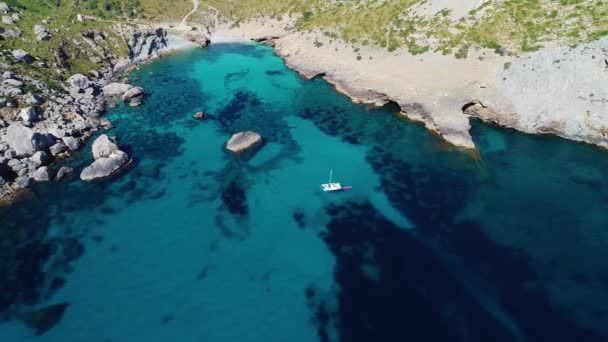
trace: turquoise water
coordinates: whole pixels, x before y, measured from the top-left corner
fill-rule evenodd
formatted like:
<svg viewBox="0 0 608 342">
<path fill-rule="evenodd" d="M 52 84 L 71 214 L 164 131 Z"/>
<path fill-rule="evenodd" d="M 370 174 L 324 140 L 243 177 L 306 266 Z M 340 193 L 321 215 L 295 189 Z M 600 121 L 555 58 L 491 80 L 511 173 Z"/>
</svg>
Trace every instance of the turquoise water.
<svg viewBox="0 0 608 342">
<path fill-rule="evenodd" d="M 63 182 L 37 185 L 26 199 L 0 211 L 0 341 L 406 341 L 608 341 L 608 183 L 603 177 L 608 167 L 606 151 L 550 137 L 535 137 L 473 123 L 472 134 L 479 148 L 479 157 L 451 149 L 419 125 L 400 119 L 392 107 L 374 108 L 353 104 L 321 80 L 302 81 L 267 47 L 257 45 L 216 45 L 204 50 L 189 51 L 154 62 L 129 76 L 150 93 L 144 106 L 136 108 L 120 106 L 108 113 L 116 127 L 111 132 L 135 160 L 130 170 L 108 181 L 84 184 L 75 177 Z M 231 134 L 248 129 L 261 133 L 266 142 L 255 155 L 233 156 L 222 149 Z M 318 188 L 333 167 L 335 180 L 354 187 L 350 192 L 325 194 Z M 91 162 L 90 145 L 67 162 L 80 169 Z M 190 118 L 192 114 L 203 109 L 213 117 L 201 123 Z"/>
</svg>

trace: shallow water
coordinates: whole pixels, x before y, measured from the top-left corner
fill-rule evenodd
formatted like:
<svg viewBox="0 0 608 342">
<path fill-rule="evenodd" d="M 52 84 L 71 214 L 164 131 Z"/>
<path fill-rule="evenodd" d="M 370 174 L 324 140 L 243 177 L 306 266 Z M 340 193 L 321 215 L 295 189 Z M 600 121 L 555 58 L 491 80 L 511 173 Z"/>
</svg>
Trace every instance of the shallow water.
<svg viewBox="0 0 608 342">
<path fill-rule="evenodd" d="M 603 176 L 608 168 L 607 152 L 556 138 L 530 136 L 473 123 L 472 133 L 481 153 L 479 158 L 451 149 L 419 125 L 403 120 L 389 108 L 372 108 L 353 104 L 321 80 L 302 81 L 267 47 L 257 45 L 216 45 L 204 50 L 189 51 L 154 62 L 133 73 L 130 78 L 150 92 L 145 105 L 138 108 L 118 107 L 108 114 L 117 127 L 111 131 L 135 161 L 130 170 L 108 181 L 84 184 L 75 177 L 64 182 L 37 185 L 27 199 L 0 211 L 0 340 L 5 341 L 233 341 L 576 341 L 608 341 L 608 183 Z M 225 153 L 223 146 L 232 133 L 244 130 L 260 132 L 266 144 L 254 155 L 236 156 Z M 326 194 L 318 186 L 326 181 L 330 167 L 336 180 L 355 187 L 350 192 Z M 92 161 L 89 146 L 68 161 L 79 169 Z M 213 117 L 205 122 L 194 121 L 190 115 L 203 109 Z"/>
</svg>

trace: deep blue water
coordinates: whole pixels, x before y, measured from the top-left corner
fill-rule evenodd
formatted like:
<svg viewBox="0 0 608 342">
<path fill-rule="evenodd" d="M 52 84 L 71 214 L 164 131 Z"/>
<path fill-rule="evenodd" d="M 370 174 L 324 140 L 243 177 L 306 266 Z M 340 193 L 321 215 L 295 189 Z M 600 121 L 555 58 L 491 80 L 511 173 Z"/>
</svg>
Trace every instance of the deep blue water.
<svg viewBox="0 0 608 342">
<path fill-rule="evenodd" d="M 608 165 L 606 151 L 552 137 L 531 136 L 474 123 L 472 133 L 479 148 L 479 156 L 452 149 L 417 124 L 401 119 L 392 107 L 372 108 L 351 103 L 322 80 L 302 81 L 268 47 L 256 45 L 217 45 L 161 59 L 129 75 L 133 82 L 149 90 L 145 105 L 137 108 L 117 107 L 107 115 L 117 127 L 110 131 L 135 160 L 130 170 L 106 182 L 84 183 L 74 177 L 63 182 L 36 185 L 27 198 L 0 212 L 0 341 L 589 341 L 608 341 L 608 181 L 604 178 Z M 225 153 L 223 146 L 232 133 L 245 130 L 260 132 L 266 143 L 254 155 L 236 156 Z M 318 188 L 333 167 L 335 180 L 355 187 L 351 192 L 326 194 Z M 92 161 L 90 145 L 67 161 L 79 170 Z M 213 117 L 205 122 L 194 121 L 190 115 L 203 109 Z"/>
</svg>

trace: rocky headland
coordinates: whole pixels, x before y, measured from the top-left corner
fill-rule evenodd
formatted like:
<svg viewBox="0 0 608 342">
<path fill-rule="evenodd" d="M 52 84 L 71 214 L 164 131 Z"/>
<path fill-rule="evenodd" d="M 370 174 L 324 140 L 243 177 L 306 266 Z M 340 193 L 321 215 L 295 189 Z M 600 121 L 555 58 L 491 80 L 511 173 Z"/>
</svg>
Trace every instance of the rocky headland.
<svg viewBox="0 0 608 342">
<path fill-rule="evenodd" d="M 322 77 L 356 102 L 382 106 L 390 102 L 398 103 L 404 117 L 421 122 L 429 129 L 436 132 L 453 145 L 468 149 L 476 148 L 469 131 L 470 119 L 474 118 L 531 134 L 554 134 L 564 138 L 608 147 L 608 37 L 574 47 L 552 47 L 518 55 L 498 54 L 491 50 L 480 49 L 464 60 L 434 52 L 430 52 L 414 55 L 402 50 L 391 52 L 374 46 L 358 46 L 328 37 L 319 31 L 301 32 L 293 29 L 293 21 L 264 18 L 234 25 L 228 24 L 220 25 L 211 36 L 211 42 L 265 41 L 273 45 L 276 53 L 283 58 L 289 67 L 299 72 L 303 78 Z"/>
<path fill-rule="evenodd" d="M 99 67 L 86 73 L 74 73 L 64 81 L 57 83 L 33 75 L 27 71 L 30 66 L 48 69 L 47 73 L 60 73 L 68 62 L 70 56 L 58 54 L 58 61 L 53 65 L 48 65 L 43 59 L 23 50 L 0 50 L 0 173 L 0 201 L 9 201 L 33 182 L 59 180 L 71 174 L 74 170 L 60 166 L 61 160 L 80 148 L 86 139 L 94 135 L 98 130 L 111 128 L 112 124 L 102 116 L 111 100 L 120 99 L 130 106 L 138 106 L 144 101 L 145 89 L 125 83 L 123 79 L 124 72 L 140 63 L 145 62 L 177 49 L 190 48 L 207 44 L 200 34 L 178 35 L 164 27 L 145 24 L 132 27 L 122 25 L 108 26 L 107 30 L 123 38 L 117 42 L 122 47 L 116 51 L 126 51 L 123 56 L 107 50 L 110 33 L 99 29 L 84 29 L 75 44 L 89 46 L 93 52 L 88 58 L 99 63 Z M 97 155 L 93 164 L 81 172 L 81 179 L 88 180 L 107 177 L 129 162 L 129 158 L 117 148 L 106 155 Z M 48 20 L 32 27 L 38 41 L 49 41 L 54 37 L 45 26 Z M 7 14 L 19 14 L 3 2 L 0 7 Z M 93 146 L 94 150 L 102 144 L 100 139 L 108 136 L 102 135 Z M 76 21 L 86 21 L 88 17 L 79 15 Z M 116 146 L 112 142 L 103 140 L 107 146 Z M 4 28 L 4 39 L 17 39 L 8 37 Z"/>
</svg>

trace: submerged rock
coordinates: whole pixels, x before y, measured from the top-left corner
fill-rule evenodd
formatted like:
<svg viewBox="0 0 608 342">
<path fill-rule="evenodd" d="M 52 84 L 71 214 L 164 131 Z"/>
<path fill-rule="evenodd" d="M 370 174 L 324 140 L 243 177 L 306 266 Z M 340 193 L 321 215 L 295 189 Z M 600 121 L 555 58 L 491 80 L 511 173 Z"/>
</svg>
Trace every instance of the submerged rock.
<svg viewBox="0 0 608 342">
<path fill-rule="evenodd" d="M 46 307 L 33 312 L 27 313 L 22 316 L 24 323 L 35 331 L 36 335 L 41 335 L 45 333 L 56 325 L 61 319 L 68 305 L 67 303 L 60 303 L 62 304 L 57 304 Z"/>
<path fill-rule="evenodd" d="M 262 143 L 262 139 L 260 135 L 254 132 L 249 131 L 245 132 L 241 132 L 233 135 L 227 143 L 226 148 L 230 151 L 234 153 L 240 153 L 249 150 L 258 146 Z"/>
<path fill-rule="evenodd" d="M 103 134 L 95 140 L 92 147 L 92 151 L 95 161 L 81 172 L 80 177 L 82 180 L 87 181 L 108 177 L 129 163 L 130 160 L 127 154 L 119 149 L 117 145 L 110 140 L 107 135 Z"/>
<path fill-rule="evenodd" d="M 61 180 L 66 177 L 74 173 L 74 169 L 69 167 L 61 167 L 58 171 L 55 180 Z"/>
</svg>

